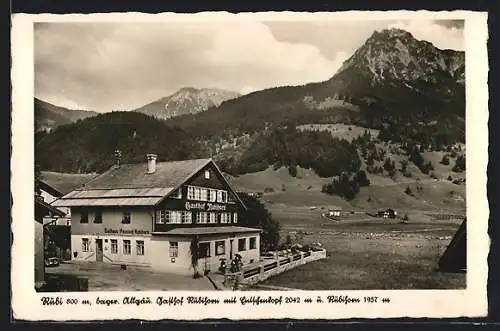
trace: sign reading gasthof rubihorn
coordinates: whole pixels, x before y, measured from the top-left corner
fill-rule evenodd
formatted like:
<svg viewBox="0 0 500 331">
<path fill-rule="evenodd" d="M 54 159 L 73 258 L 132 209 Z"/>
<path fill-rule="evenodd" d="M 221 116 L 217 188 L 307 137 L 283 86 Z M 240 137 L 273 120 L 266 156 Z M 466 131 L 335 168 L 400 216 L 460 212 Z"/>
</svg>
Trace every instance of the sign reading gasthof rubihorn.
<svg viewBox="0 0 500 331">
<path fill-rule="evenodd" d="M 225 211 L 226 209 L 226 205 L 216 204 L 212 203 L 198 202 L 186 202 L 185 205 L 185 209 L 189 211 L 190 210 L 211 211 Z"/>
</svg>

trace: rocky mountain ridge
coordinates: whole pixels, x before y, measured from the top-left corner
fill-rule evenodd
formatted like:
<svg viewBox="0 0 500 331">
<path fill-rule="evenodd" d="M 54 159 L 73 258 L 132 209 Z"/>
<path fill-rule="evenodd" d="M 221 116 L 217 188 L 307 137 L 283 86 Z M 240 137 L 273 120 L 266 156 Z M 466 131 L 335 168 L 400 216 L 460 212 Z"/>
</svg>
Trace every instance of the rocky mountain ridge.
<svg viewBox="0 0 500 331">
<path fill-rule="evenodd" d="M 222 102 L 236 98 L 241 95 L 235 92 L 221 89 L 209 88 L 202 88 L 184 87 L 173 94 L 150 103 L 133 111 L 138 112 L 164 120 L 174 117 L 187 114 L 195 114 L 206 110 L 212 107 L 218 107 Z"/>
</svg>

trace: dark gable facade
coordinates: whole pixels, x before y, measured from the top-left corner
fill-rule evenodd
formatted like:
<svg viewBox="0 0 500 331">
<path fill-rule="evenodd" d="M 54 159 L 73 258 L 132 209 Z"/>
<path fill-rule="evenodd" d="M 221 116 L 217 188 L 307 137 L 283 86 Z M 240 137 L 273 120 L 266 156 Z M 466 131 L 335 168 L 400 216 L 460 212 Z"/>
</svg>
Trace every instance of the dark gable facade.
<svg viewBox="0 0 500 331">
<path fill-rule="evenodd" d="M 225 226 L 230 226 L 238 223 L 238 215 L 245 207 L 238 198 L 217 168 L 214 163 L 209 163 L 199 171 L 165 199 L 157 205 L 155 215 L 155 224 L 153 232 L 165 232 L 174 228 L 185 227 L 196 227 L 202 225 L 206 227 Z"/>
</svg>

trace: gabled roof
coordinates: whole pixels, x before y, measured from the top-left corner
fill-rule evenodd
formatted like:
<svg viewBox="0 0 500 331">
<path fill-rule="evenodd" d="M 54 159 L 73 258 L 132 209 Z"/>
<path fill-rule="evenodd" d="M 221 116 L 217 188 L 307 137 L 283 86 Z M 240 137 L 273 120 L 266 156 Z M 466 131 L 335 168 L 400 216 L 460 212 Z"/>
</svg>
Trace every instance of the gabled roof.
<svg viewBox="0 0 500 331">
<path fill-rule="evenodd" d="M 147 172 L 147 163 L 135 164 L 124 164 L 117 167 L 113 167 L 104 173 L 91 180 L 77 190 L 104 189 L 133 189 L 154 188 L 177 187 L 209 163 L 211 162 L 211 159 L 196 159 L 192 160 L 165 162 L 156 162 L 156 172 L 149 174 Z"/>
<path fill-rule="evenodd" d="M 50 185 L 46 182 L 42 180 L 38 180 L 38 184 L 41 190 L 45 191 L 46 192 L 55 197 L 60 197 L 64 195 L 61 191 Z"/>
<path fill-rule="evenodd" d="M 62 196 L 78 188 L 85 183 L 97 176 L 97 174 L 76 174 L 62 173 L 46 171 L 42 171 L 40 176 L 40 180 L 62 194 L 59 196 Z"/>
<path fill-rule="evenodd" d="M 64 212 L 47 203 L 41 199 L 36 197 L 35 198 L 35 219 L 40 222 L 41 222 L 43 217 L 48 216 L 58 216 L 62 217 L 66 215 Z"/>
<path fill-rule="evenodd" d="M 243 203 L 232 189 L 216 164 L 210 159 L 195 159 L 182 161 L 160 162 L 156 163 L 156 172 L 147 174 L 147 164 L 124 164 L 119 167 L 113 167 L 104 173 L 96 177 L 77 189 L 67 194 L 60 199 L 53 202 L 53 206 L 146 206 L 157 205 L 208 164 L 212 163 L 220 174 L 221 178 L 244 207 Z"/>
</svg>

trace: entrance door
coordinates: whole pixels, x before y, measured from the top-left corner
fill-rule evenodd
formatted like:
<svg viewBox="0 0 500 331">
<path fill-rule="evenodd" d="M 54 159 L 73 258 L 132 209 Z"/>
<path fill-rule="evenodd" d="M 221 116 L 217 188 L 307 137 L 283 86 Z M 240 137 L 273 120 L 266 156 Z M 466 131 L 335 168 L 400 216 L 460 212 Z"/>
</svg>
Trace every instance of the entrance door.
<svg viewBox="0 0 500 331">
<path fill-rule="evenodd" d="M 103 260 L 103 248 L 102 239 L 96 239 L 96 261 L 98 261 L 102 262 Z"/>
<path fill-rule="evenodd" d="M 233 239 L 230 239 L 230 246 L 229 244 L 230 248 L 230 260 L 234 259 L 233 258 Z"/>
</svg>

